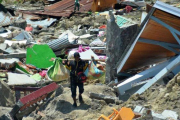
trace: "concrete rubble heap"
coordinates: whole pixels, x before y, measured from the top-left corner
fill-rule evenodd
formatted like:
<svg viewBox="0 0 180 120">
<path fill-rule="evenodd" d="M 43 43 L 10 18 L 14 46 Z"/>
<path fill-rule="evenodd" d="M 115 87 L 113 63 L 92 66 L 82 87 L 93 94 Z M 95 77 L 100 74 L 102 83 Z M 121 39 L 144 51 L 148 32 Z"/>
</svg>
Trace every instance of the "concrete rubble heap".
<svg viewBox="0 0 180 120">
<path fill-rule="evenodd" d="M 134 1 L 106 0 L 80 0 L 80 11 L 74 11 L 74 0 L 22 0 L 0 1 L 0 120 L 77 120 L 160 120 L 180 120 L 180 57 L 179 52 L 180 46 L 180 42 L 179 38 L 180 34 L 179 22 L 180 18 L 180 4 L 178 0 L 142 1 L 138 0 Z M 73 102 L 71 95 L 70 71 L 64 66 L 63 61 L 68 60 L 73 61 L 75 52 L 79 53 L 82 60 L 88 61 L 89 65 L 83 74 L 88 78 L 84 84 L 83 104 L 77 98 L 77 107 L 72 106 Z"/>
</svg>

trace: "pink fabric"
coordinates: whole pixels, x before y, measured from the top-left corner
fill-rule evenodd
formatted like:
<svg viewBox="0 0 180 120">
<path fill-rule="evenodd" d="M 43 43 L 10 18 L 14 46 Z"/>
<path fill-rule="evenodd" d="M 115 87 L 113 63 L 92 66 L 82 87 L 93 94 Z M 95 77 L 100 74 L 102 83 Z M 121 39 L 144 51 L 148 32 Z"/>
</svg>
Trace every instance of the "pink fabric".
<svg viewBox="0 0 180 120">
<path fill-rule="evenodd" d="M 130 6 L 126 6 L 125 10 L 126 8 L 126 13 L 132 12 L 131 11 L 133 8 Z"/>
<path fill-rule="evenodd" d="M 65 51 L 67 52 L 64 54 L 69 54 L 70 51 L 74 51 L 79 53 L 84 52 L 87 50 L 91 49 L 90 48 L 89 46 L 87 47 L 83 47 L 81 44 L 78 49 L 76 48 L 77 49 L 72 49 L 69 51 Z"/>
<path fill-rule="evenodd" d="M 108 57 L 104 56 L 99 56 L 98 55 L 99 59 L 104 60 Z"/>
<path fill-rule="evenodd" d="M 48 71 L 44 70 L 39 73 L 42 77 L 45 77 L 47 73 L 47 72 Z"/>
<path fill-rule="evenodd" d="M 25 31 L 30 32 L 33 30 L 33 27 L 30 26 L 29 28 L 28 25 L 25 29 Z"/>
</svg>

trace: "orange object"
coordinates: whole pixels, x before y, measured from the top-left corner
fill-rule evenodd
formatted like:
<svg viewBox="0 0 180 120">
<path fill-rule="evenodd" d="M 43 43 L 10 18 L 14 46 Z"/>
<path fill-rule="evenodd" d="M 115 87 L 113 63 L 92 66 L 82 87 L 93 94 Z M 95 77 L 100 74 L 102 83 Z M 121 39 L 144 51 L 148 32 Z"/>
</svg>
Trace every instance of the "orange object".
<svg viewBox="0 0 180 120">
<path fill-rule="evenodd" d="M 122 107 L 119 113 L 121 118 L 121 119 L 118 120 L 132 120 L 135 116 L 135 115 L 131 108 L 128 108 Z"/>
<path fill-rule="evenodd" d="M 120 120 L 120 118 L 119 114 L 117 110 L 113 108 L 114 112 L 110 115 L 107 117 L 103 115 L 100 116 L 98 120 L 103 120 L 101 119 L 108 120 Z"/>
<path fill-rule="evenodd" d="M 122 107 L 120 111 L 117 111 L 117 110 L 113 108 L 114 112 L 110 115 L 107 117 L 103 115 L 102 115 L 97 119 L 99 120 L 103 120 L 101 119 L 108 120 L 132 120 L 135 116 L 134 112 L 130 109 L 132 108 L 128 108 Z"/>
<path fill-rule="evenodd" d="M 93 0 L 93 2 L 91 8 L 91 9 L 93 12 L 102 11 L 107 8 L 113 7 L 115 3 L 116 5 L 117 1 L 118 0 Z"/>
<path fill-rule="evenodd" d="M 105 25 L 103 25 L 98 28 L 100 29 L 106 29 L 108 27 Z"/>
</svg>

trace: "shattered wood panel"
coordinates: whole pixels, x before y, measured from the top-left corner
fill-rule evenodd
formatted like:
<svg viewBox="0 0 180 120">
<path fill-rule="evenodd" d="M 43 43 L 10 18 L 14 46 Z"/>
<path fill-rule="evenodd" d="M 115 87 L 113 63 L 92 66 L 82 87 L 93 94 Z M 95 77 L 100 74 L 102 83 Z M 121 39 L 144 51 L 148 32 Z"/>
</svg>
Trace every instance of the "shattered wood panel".
<svg viewBox="0 0 180 120">
<path fill-rule="evenodd" d="M 147 25 L 142 34 L 140 37 L 141 38 L 143 38 L 153 40 L 165 42 L 176 44 L 177 44 L 177 42 L 169 30 L 162 26 L 156 23 L 155 21 L 151 20 L 150 20 Z"/>
<path fill-rule="evenodd" d="M 148 44 L 144 43 L 138 42 L 133 50 L 133 51 L 129 58 L 126 62 L 122 70 L 122 71 L 131 69 L 136 68 L 137 68 L 153 64 L 154 63 L 156 63 L 167 60 L 167 58 L 171 57 L 175 55 L 174 53 L 162 47 L 155 45 Z"/>
<path fill-rule="evenodd" d="M 131 46 L 132 49 L 133 47 L 133 50 L 129 49 L 129 51 L 123 59 L 124 59 L 118 67 L 118 72 L 122 71 L 126 71 L 129 69 L 135 69 L 144 66 L 157 63 L 157 62 L 161 62 L 164 60 L 174 56 L 176 54 L 158 45 L 149 44 L 145 43 L 142 43 L 138 41 L 139 38 L 143 38 L 154 41 L 159 41 L 167 43 L 172 43 L 176 45 L 179 45 L 177 41 L 172 34 L 169 29 L 168 29 L 156 22 L 148 18 L 148 20 L 144 21 L 144 22 L 148 21 L 143 30 L 142 28 L 142 33 L 140 32 L 136 39 L 135 46 Z M 157 8 L 156 7 L 154 12 L 152 9 L 153 14 L 149 16 L 153 16 L 157 18 L 163 22 L 176 29 L 179 31 L 180 31 L 180 21 L 179 17 L 180 15 L 180 11 L 177 9 L 164 3 L 158 2 L 159 5 L 155 5 Z M 122 70 L 121 68 L 122 66 Z"/>
<path fill-rule="evenodd" d="M 179 17 L 175 16 L 171 14 L 167 14 L 167 13 L 160 10 L 156 10 L 153 15 L 154 16 L 158 18 L 162 21 L 168 24 L 172 27 L 180 31 L 180 25 L 179 27 L 180 23 Z"/>
</svg>

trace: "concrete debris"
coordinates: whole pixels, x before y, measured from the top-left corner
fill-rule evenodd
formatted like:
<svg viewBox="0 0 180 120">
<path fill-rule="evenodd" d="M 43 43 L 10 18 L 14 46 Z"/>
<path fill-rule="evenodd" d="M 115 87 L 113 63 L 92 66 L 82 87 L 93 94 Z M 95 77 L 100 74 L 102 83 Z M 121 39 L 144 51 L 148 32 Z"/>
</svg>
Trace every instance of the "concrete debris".
<svg viewBox="0 0 180 120">
<path fill-rule="evenodd" d="M 1 110 L 0 115 L 1 116 L 5 114 L 8 113 L 13 109 L 10 107 L 0 107 L 0 112 Z M 0 117 L 0 120 L 4 120 L 5 119 L 1 119 Z"/>
<path fill-rule="evenodd" d="M 66 119 L 89 120 L 101 118 L 109 119 L 112 114 L 118 118 L 125 119 L 150 120 L 179 119 L 180 112 L 180 105 L 179 101 L 180 95 L 180 73 L 179 38 L 180 30 L 177 26 L 179 25 L 180 10 L 174 7 L 180 7 L 178 3 L 171 3 L 166 4 L 158 1 L 154 4 L 145 6 L 149 1 L 130 0 L 132 1 L 108 0 L 80 0 L 80 11 L 74 11 L 74 0 L 45 0 L 41 1 L 35 0 L 23 0 L 22 2 L 5 0 L 0 5 L 0 88 L 0 119 L 24 119 L 22 120 L 35 119 L 41 120 L 50 119 Z M 64 65 L 68 59 L 67 64 L 73 63 L 75 51 L 79 53 L 82 60 L 89 64 L 83 73 L 88 78 L 84 84 L 84 91 L 82 95 L 83 101 L 77 99 L 77 108 L 72 106 L 75 99 L 71 99 L 72 89 L 72 81 L 70 81 L 69 72 Z M 13 107 L 13 109 L 2 108 L 1 106 L 8 107 Z M 50 76 L 55 78 L 49 80 Z M 55 83 L 52 81 L 59 81 Z"/>
<path fill-rule="evenodd" d="M 100 100 L 104 100 L 107 104 L 112 103 L 116 103 L 117 100 L 118 102 L 118 98 L 110 96 L 108 96 L 101 94 L 94 93 L 90 93 L 90 98 Z"/>
<path fill-rule="evenodd" d="M 57 97 L 63 93 L 64 89 L 62 85 L 59 85 L 59 86 L 55 92 L 55 97 Z"/>
<path fill-rule="evenodd" d="M 153 111 L 146 108 L 142 106 L 136 106 L 134 110 L 134 112 L 139 113 L 143 116 L 142 117 L 137 119 L 139 120 L 143 119 L 142 120 L 146 119 L 149 120 L 147 119 L 160 120 L 172 120 L 170 119 L 174 120 L 178 120 L 178 116 L 176 112 L 169 110 L 164 110 L 161 114 L 157 113 L 156 113 Z"/>
<path fill-rule="evenodd" d="M 178 100 L 180 96 L 179 95 L 179 86 L 177 82 L 177 77 L 180 75 L 178 74 L 165 86 L 156 84 L 152 86 L 146 91 L 141 95 L 138 94 L 132 95 L 128 101 L 122 104 L 124 105 L 121 106 L 125 106 L 132 105 L 130 106 L 135 107 L 137 105 L 146 105 L 150 106 L 150 110 L 151 108 L 154 112 L 161 113 L 165 110 L 171 110 L 175 112 L 177 112 L 178 115 L 180 115 L 179 110 Z M 165 104 L 167 105 L 164 105 Z"/>
<path fill-rule="evenodd" d="M 19 61 L 19 59 L 12 58 L 12 59 L 3 59 L 4 58 L 0 59 L 0 68 L 5 68 L 6 70 L 11 69 L 15 67 L 15 63 Z M 0 56 L 2 56 L 1 54 Z M 1 58 L 1 57 L 0 58 Z"/>
<path fill-rule="evenodd" d="M 36 81 L 33 79 L 32 79 L 26 75 L 22 74 L 10 73 L 8 73 L 8 83 L 7 84 L 11 86 L 16 85 L 32 85 L 36 84 Z"/>
</svg>

